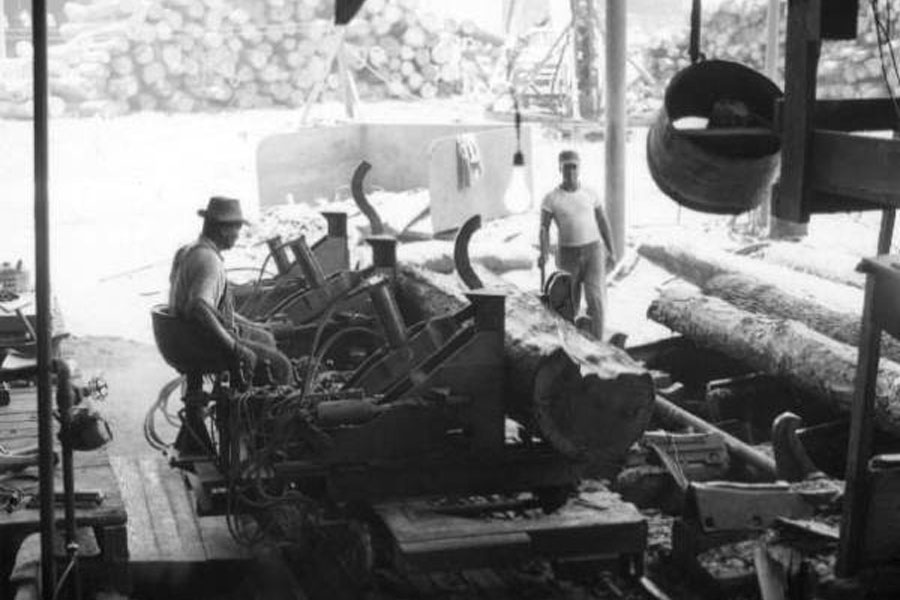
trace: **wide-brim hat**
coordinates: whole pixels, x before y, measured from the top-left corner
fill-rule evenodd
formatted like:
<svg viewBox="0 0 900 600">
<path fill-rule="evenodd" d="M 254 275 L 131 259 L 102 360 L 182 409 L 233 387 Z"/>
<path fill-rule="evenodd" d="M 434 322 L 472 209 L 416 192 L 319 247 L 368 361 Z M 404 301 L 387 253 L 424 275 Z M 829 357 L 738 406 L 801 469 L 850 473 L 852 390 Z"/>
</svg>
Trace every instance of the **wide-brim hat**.
<svg viewBox="0 0 900 600">
<path fill-rule="evenodd" d="M 243 216 L 239 200 L 225 197 L 216 196 L 210 198 L 206 208 L 197 210 L 198 215 L 213 222 L 222 223 L 233 223 L 250 224 Z"/>
</svg>

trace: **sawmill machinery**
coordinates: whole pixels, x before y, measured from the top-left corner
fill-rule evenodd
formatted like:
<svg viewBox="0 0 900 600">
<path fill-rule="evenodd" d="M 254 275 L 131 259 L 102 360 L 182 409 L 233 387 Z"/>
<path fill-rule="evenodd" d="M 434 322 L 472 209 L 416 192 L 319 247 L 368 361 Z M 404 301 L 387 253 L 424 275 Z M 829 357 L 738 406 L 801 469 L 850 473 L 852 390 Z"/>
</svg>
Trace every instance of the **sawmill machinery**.
<svg viewBox="0 0 900 600">
<path fill-rule="evenodd" d="M 325 277 L 350 268 L 349 244 L 347 236 L 347 215 L 342 212 L 321 212 L 327 224 L 326 234 L 310 246 L 303 235 L 285 242 L 280 235 L 265 240 L 269 251 L 255 281 L 232 286 L 236 305 L 244 316 L 251 319 L 264 319 L 286 298 L 314 283 L 320 284 Z M 264 278 L 269 262 L 274 263 L 277 274 L 273 277 Z M 293 261 L 288 254 L 288 249 L 293 255 Z M 310 280 L 311 274 L 316 280 Z"/>
<path fill-rule="evenodd" d="M 402 526 L 416 515 L 435 526 L 435 512 L 425 508 L 438 496 L 442 518 L 476 517 L 479 511 L 535 509 L 549 514 L 567 503 L 579 480 L 577 461 L 563 455 L 532 431 L 525 436 L 507 420 L 504 352 L 505 296 L 490 290 L 471 291 L 463 308 L 407 326 L 385 264 L 380 272 L 367 272 L 351 294 L 368 298 L 378 324 L 371 330 L 383 342 L 361 364 L 345 372 L 325 367 L 325 359 L 355 327 L 339 325 L 325 334 L 333 312 L 328 310 L 312 322 L 316 330 L 309 354 L 297 362 L 298 380 L 296 387 L 250 386 L 228 375 L 225 365 L 196 362 L 172 344 L 179 325 L 163 308 L 153 311 L 154 330 L 161 355 L 188 380 L 187 391 L 209 409 L 203 432 L 186 433 L 209 440 L 207 455 L 181 456 L 175 462 L 189 473 L 201 513 L 226 513 L 236 538 L 247 541 L 259 535 L 321 529 L 321 523 L 360 521 L 391 530 L 394 551 L 423 568 L 443 568 L 476 560 L 470 546 L 486 543 L 464 536 L 437 545 L 403 541 Z M 617 511 L 588 506 L 590 502 L 569 506 L 581 516 L 529 521 L 512 545 L 509 533 L 490 533 L 498 553 L 493 560 L 516 560 L 535 555 L 561 557 L 627 554 L 631 571 L 639 571 L 647 527 L 635 509 L 616 500 Z M 469 535 L 478 528 L 513 525 L 481 518 L 464 526 Z M 457 506 L 455 499 L 475 496 L 494 499 L 483 506 Z M 622 536 L 587 535 L 613 525 Z M 202 379 L 211 375 L 216 383 L 203 386 Z M 284 514 L 289 508 L 291 525 L 286 528 Z M 253 515 L 252 525 L 246 527 L 246 516 Z"/>
<path fill-rule="evenodd" d="M 305 323 L 318 315 L 322 305 L 329 303 L 352 286 L 347 275 L 337 275 L 351 271 L 347 213 L 337 211 L 322 211 L 326 224 L 326 234 L 310 246 L 303 235 L 284 243 L 280 235 L 265 240 L 270 252 L 261 267 L 256 282 L 233 286 L 237 310 L 245 317 L 253 320 L 266 321 L 290 307 L 289 320 L 296 325 Z M 363 160 L 354 171 L 350 183 L 352 197 L 359 210 L 369 221 L 370 229 L 368 240 L 373 248 L 375 263 L 392 261 L 394 240 L 384 237 L 384 225 L 377 212 L 368 200 L 363 188 L 364 180 L 372 165 Z M 278 270 L 276 277 L 264 278 L 270 260 Z M 293 261 L 288 255 L 288 249 L 293 255 Z"/>
<path fill-rule="evenodd" d="M 352 328 L 356 333 L 356 345 L 351 347 L 349 335 L 338 351 L 345 366 L 376 350 L 368 331 L 377 324 L 372 303 L 367 295 L 350 293 L 375 272 L 391 277 L 396 261 L 396 238 L 384 235 L 383 223 L 363 192 L 363 180 L 372 166 L 363 160 L 355 170 L 351 182 L 352 196 L 358 208 L 370 223 L 370 234 L 365 240 L 371 249 L 371 265 L 364 268 L 351 268 L 346 212 L 322 212 L 328 226 L 327 234 L 310 247 L 303 235 L 284 244 L 279 236 L 267 240 L 270 252 L 260 271 L 260 276 L 255 283 L 235 286 L 239 291 L 235 292 L 237 312 L 246 318 L 269 325 L 276 337 L 280 349 L 294 359 L 311 353 L 309 345 L 314 339 L 318 320 L 327 313 L 325 330 L 319 335 L 330 335 L 340 328 Z M 262 276 L 270 259 L 276 264 L 279 273 L 275 278 L 264 280 Z M 293 262 L 287 257 L 287 248 L 293 253 Z"/>
<path fill-rule="evenodd" d="M 209 439 L 216 440 L 214 463 L 231 476 L 238 476 L 248 456 L 271 464 L 257 466 L 285 485 L 285 477 L 301 488 L 310 481 L 323 478 L 343 497 L 379 497 L 399 492 L 391 486 L 446 493 L 461 485 L 463 491 L 510 485 L 511 477 L 500 483 L 496 475 L 506 461 L 503 398 L 503 296 L 487 291 L 470 292 L 468 306 L 460 311 L 406 327 L 387 277 L 378 273 L 366 277 L 353 293 L 368 296 L 380 324 L 376 330 L 385 342 L 353 371 L 341 373 L 323 370 L 324 358 L 352 328 L 339 329 L 325 336 L 325 319 L 318 320 L 315 345 L 300 368 L 301 381 L 296 389 L 242 387 L 238 382 L 221 376 L 211 391 L 199 390 L 210 408 Z M 158 346 L 165 359 L 189 380 L 219 372 L 222 366 L 195 361 L 172 343 L 179 324 L 161 307 L 153 313 Z M 542 484 L 572 484 L 571 471 L 554 458 L 554 475 Z M 373 471 L 385 470 L 388 476 L 373 477 L 370 472 L 353 486 L 345 481 L 358 477 L 360 466 Z M 546 467 L 546 449 L 539 444 L 528 444 L 529 451 L 541 457 L 538 471 Z M 417 484 L 407 471 L 409 467 L 423 479 Z M 432 471 L 440 464 L 446 478 Z M 473 486 L 466 485 L 459 480 L 475 479 Z"/>
</svg>

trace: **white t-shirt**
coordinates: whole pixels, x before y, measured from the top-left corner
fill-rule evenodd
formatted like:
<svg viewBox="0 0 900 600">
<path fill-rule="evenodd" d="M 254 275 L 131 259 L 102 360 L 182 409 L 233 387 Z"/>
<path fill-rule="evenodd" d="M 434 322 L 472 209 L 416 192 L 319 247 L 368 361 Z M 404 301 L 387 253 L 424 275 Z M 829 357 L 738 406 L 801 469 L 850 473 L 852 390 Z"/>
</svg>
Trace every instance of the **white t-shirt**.
<svg viewBox="0 0 900 600">
<path fill-rule="evenodd" d="M 602 209 L 602 204 L 597 194 L 589 188 L 583 186 L 574 191 L 566 191 L 558 187 L 547 194 L 542 201 L 542 210 L 550 213 L 556 221 L 558 229 L 558 242 L 560 246 L 581 246 L 597 241 L 601 239 L 595 216 L 595 211 L 598 207 Z"/>
</svg>

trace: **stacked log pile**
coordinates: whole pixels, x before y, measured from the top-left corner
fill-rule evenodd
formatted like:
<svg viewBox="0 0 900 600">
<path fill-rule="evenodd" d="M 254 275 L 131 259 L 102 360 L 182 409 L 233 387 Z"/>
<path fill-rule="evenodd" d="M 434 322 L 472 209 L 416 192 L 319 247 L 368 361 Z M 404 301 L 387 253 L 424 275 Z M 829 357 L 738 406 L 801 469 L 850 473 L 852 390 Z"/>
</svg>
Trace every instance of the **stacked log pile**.
<svg viewBox="0 0 900 600">
<path fill-rule="evenodd" d="M 864 294 L 859 288 L 805 273 L 801 266 L 796 270 L 759 260 L 698 246 L 683 240 L 666 244 L 643 244 L 639 250 L 640 254 L 684 280 L 664 289 L 648 310 L 649 317 L 703 346 L 715 349 L 760 371 L 780 377 L 837 412 L 848 413 L 852 402 Z M 877 388 L 876 409 L 880 429 L 900 435 L 900 344 L 886 334 L 882 342 L 882 357 Z"/>
<path fill-rule="evenodd" d="M 339 96 L 342 86 L 336 66 L 329 72 L 329 62 L 339 38 L 333 26 L 333 2 L 326 0 L 92 0 L 86 3 L 69 2 L 64 5 L 65 21 L 58 27 L 62 42 L 50 49 L 51 94 L 72 114 L 121 113 L 136 110 L 183 112 L 229 108 L 263 108 L 273 106 L 302 106 L 317 82 L 324 81 L 324 98 Z M 493 63 L 501 57 L 501 40 L 480 30 L 475 24 L 446 22 L 419 10 L 418 0 L 369 0 L 344 32 L 346 65 L 354 74 L 361 98 L 385 97 L 422 98 L 486 91 Z M 0 98 L 24 104 L 29 99 L 30 82 L 19 82 L 16 97 L 9 99 L 11 83 L 0 83 Z"/>
<path fill-rule="evenodd" d="M 859 34 L 855 41 L 823 43 L 818 76 L 819 98 L 857 98 L 886 96 L 886 91 L 877 42 L 875 21 L 870 3 L 864 2 L 860 4 Z M 754 0 L 731 0 L 722 4 L 715 10 L 705 12 L 701 30 L 701 51 L 709 58 L 735 61 L 762 72 L 764 67 L 767 3 Z M 677 34 L 664 37 L 644 49 L 643 62 L 648 71 L 659 81 L 668 82 L 675 73 L 689 65 L 688 47 L 689 37 L 686 14 L 685 29 Z M 783 66 L 786 2 L 782 2 L 782 12 L 777 83 L 783 82 Z M 649 95 L 662 94 L 662 88 L 647 87 L 644 92 Z M 900 2 L 889 0 L 892 16 L 897 13 Z M 892 86 L 898 86 L 897 79 L 891 76 Z M 891 61 L 885 48 L 885 60 Z"/>
</svg>

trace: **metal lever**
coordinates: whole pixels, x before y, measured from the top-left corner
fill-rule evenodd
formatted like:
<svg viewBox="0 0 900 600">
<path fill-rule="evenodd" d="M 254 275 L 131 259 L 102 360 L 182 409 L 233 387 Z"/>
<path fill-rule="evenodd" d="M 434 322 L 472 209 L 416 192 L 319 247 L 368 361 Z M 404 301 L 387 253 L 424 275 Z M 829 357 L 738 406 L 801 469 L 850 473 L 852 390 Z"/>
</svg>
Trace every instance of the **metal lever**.
<svg viewBox="0 0 900 600">
<path fill-rule="evenodd" d="M 393 348 L 397 348 L 405 346 L 409 340 L 406 331 L 399 309 L 393 296 L 387 286 L 388 281 L 383 279 L 372 285 L 369 291 L 370 297 L 376 312 L 384 329 L 389 346 Z"/>
<path fill-rule="evenodd" d="M 321 266 L 302 236 L 290 244 L 304 277 L 311 287 L 315 288 L 319 288 L 323 286 L 326 279 Z"/>
</svg>

